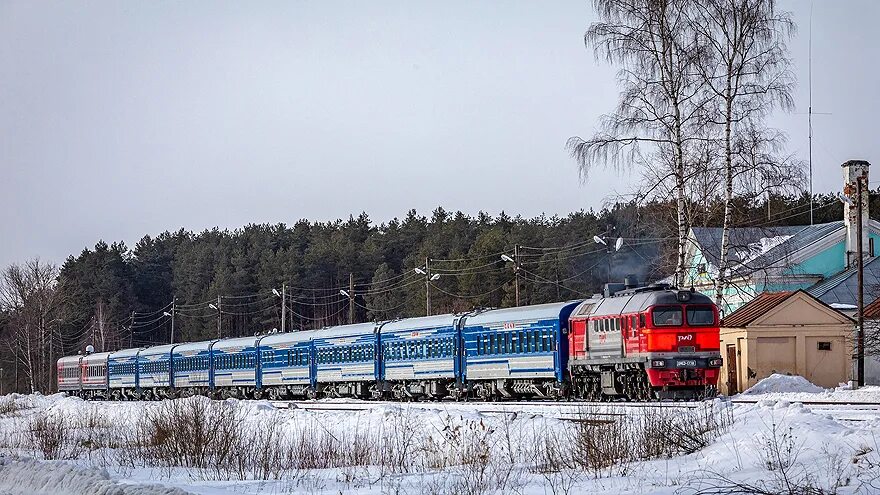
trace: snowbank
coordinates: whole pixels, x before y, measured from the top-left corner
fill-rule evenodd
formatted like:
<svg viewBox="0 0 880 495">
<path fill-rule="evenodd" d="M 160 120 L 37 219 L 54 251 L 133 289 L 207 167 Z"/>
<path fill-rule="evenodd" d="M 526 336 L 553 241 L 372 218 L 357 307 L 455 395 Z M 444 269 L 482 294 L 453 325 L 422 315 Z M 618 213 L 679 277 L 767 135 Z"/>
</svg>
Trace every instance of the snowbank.
<svg viewBox="0 0 880 495">
<path fill-rule="evenodd" d="M 150 484 L 133 485 L 120 483 L 111 479 L 106 471 L 98 469 L 78 466 L 72 463 L 29 460 L 16 460 L 0 457 L 0 494 L 5 495 L 139 495 L 187 495 L 185 491 L 176 488 Z"/>
<path fill-rule="evenodd" d="M 826 390 L 815 385 L 801 376 L 793 375 L 772 374 L 771 376 L 763 379 L 747 390 L 742 393 L 742 395 L 759 395 L 771 393 L 821 393 Z"/>
<path fill-rule="evenodd" d="M 86 445 L 131 429 L 135 419 L 163 410 L 170 402 L 89 402 L 62 395 L 16 397 L 23 409 L 11 414 L 0 414 L 0 495 L 72 494 L 131 495 L 192 493 L 202 495 L 260 495 L 289 493 L 378 495 L 387 494 L 519 493 L 523 495 L 545 495 L 549 493 L 686 495 L 708 485 L 727 486 L 734 482 L 777 494 L 779 470 L 768 470 L 768 460 L 794 465 L 789 474 L 802 485 L 809 484 L 841 494 L 878 493 L 880 411 L 864 406 L 859 421 L 840 420 L 836 411 L 851 408 L 852 397 L 880 399 L 880 387 L 851 390 L 839 389 L 823 391 L 800 377 L 774 375 L 750 389 L 747 404 L 719 399 L 705 403 L 707 416 L 734 425 L 689 454 L 632 460 L 602 470 L 544 469 L 543 451 L 563 453 L 571 447 L 563 433 L 591 423 L 563 420 L 577 410 L 600 415 L 596 425 L 621 416 L 666 420 L 687 410 L 673 404 L 659 404 L 656 409 L 615 404 L 579 406 L 573 403 L 395 403 L 334 400 L 311 403 L 326 409 L 278 409 L 264 401 L 212 401 L 199 397 L 174 401 L 179 404 L 207 404 L 236 411 L 242 429 L 258 433 L 250 451 L 265 450 L 265 445 L 289 441 L 305 462 L 300 467 L 261 479 L 250 474 L 239 480 L 235 473 L 213 474 L 177 465 L 156 467 L 132 461 L 112 449 L 83 450 L 70 461 L 43 461 L 40 452 L 28 446 L 28 423 L 39 414 L 84 419 L 70 424 Z M 850 402 L 818 408 L 796 402 L 810 400 Z M 401 470 L 382 460 L 386 456 L 400 460 Z M 484 469 L 464 463 L 488 459 Z M 277 436 L 271 436 L 265 425 L 277 425 Z M 837 479 L 848 480 L 846 486 L 829 486 Z M 323 462 L 313 452 L 340 462 Z M 385 444 L 375 449 L 371 442 L 384 439 Z M 350 404 L 364 409 L 330 408 Z M 771 457 L 780 453 L 788 458 L 774 461 Z M 364 450 L 375 454 L 358 456 Z M 29 460 L 12 460 L 25 455 Z M 97 435 L 85 437 L 92 429 Z"/>
</svg>

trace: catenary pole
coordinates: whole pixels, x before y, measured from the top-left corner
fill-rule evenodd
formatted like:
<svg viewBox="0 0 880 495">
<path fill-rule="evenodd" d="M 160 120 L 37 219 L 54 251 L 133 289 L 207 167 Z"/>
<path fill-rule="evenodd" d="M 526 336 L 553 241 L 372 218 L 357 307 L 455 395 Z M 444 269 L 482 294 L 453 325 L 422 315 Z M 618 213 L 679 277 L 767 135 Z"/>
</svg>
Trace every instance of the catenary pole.
<svg viewBox="0 0 880 495">
<path fill-rule="evenodd" d="M 222 305 L 221 298 L 222 296 L 218 295 L 217 302 L 217 314 L 218 312 L 217 321 L 217 325 L 218 339 L 222 339 L 222 316 L 221 303 Z"/>
<path fill-rule="evenodd" d="M 171 328 L 170 343 L 174 345 L 175 339 L 174 341 L 175 333 L 175 318 L 176 300 L 176 296 L 174 296 L 172 302 L 171 310 L 170 315 L 171 313 Z"/>
<path fill-rule="evenodd" d="M 425 271 L 426 299 L 426 316 L 431 316 L 430 288 L 430 278 L 431 276 L 429 266 L 429 259 L 427 256 L 425 259 Z"/>
<path fill-rule="evenodd" d="M 349 297 L 349 324 L 354 324 L 355 313 L 354 296 L 355 298 L 354 287 L 354 280 L 353 273 L 350 273 L 349 282 L 349 289 L 348 293 Z"/>
<path fill-rule="evenodd" d="M 857 302 L 858 306 L 857 321 L 857 382 L 859 387 L 864 386 L 865 374 L 864 368 L 865 364 L 864 359 L 864 285 L 863 234 L 863 213 L 864 209 L 863 200 L 863 182 L 864 176 L 858 176 L 856 185 L 858 212 L 857 235 L 857 272 L 858 298 Z"/>
<path fill-rule="evenodd" d="M 515 282 L 515 303 L 517 307 L 520 305 L 520 293 L 519 274 L 520 270 L 518 254 L 518 246 L 516 243 L 514 246 L 514 260 Z"/>
<path fill-rule="evenodd" d="M 281 330 L 283 334 L 286 330 L 286 309 L 287 305 L 286 300 L 286 281 L 282 285 L 282 290 L 281 295 L 282 301 Z"/>
</svg>

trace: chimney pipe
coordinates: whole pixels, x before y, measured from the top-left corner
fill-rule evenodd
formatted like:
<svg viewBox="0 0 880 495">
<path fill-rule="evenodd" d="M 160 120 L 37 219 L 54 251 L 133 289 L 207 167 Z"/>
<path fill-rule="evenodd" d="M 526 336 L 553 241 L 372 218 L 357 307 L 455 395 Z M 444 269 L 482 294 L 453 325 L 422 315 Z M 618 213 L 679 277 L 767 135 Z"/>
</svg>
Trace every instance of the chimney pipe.
<svg viewBox="0 0 880 495">
<path fill-rule="evenodd" d="M 847 269 L 856 265 L 859 223 L 863 226 L 861 230 L 862 244 L 866 249 L 869 244 L 869 234 L 868 223 L 869 217 L 868 202 L 868 180 L 869 162 L 862 160 L 849 160 L 841 165 L 843 170 L 844 184 L 843 193 L 850 201 L 844 204 L 844 221 L 846 228 L 845 261 Z M 858 184 L 861 180 L 862 189 L 866 194 L 858 195 Z"/>
</svg>

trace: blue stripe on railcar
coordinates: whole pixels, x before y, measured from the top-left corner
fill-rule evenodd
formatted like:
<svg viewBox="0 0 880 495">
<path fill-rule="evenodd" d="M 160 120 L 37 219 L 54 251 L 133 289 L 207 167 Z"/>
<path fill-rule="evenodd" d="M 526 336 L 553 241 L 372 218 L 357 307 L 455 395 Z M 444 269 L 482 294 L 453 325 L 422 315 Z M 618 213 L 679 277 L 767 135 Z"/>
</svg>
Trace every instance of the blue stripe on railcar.
<svg viewBox="0 0 880 495">
<path fill-rule="evenodd" d="M 292 345 L 268 346 L 260 345 L 260 356 L 261 386 L 296 384 L 297 385 L 312 385 L 311 362 L 311 341 L 298 341 Z"/>
<path fill-rule="evenodd" d="M 212 371 L 211 381 L 214 387 L 227 386 L 224 379 L 229 378 L 229 382 L 233 385 L 252 385 L 260 389 L 260 375 L 257 371 L 259 363 L 256 345 L 250 345 L 237 350 L 217 349 L 213 345 L 210 352 Z"/>
<path fill-rule="evenodd" d="M 176 388 L 189 387 L 208 387 L 211 385 L 210 366 L 211 366 L 210 351 L 206 349 L 194 353 L 178 354 L 173 354 L 172 368 L 173 374 L 173 386 Z"/>
<path fill-rule="evenodd" d="M 547 319 L 534 321 L 507 323 L 498 326 L 494 325 L 464 326 L 462 336 L 465 345 L 466 363 L 466 377 L 473 379 L 515 378 L 524 375 L 562 379 L 562 359 L 560 359 L 560 344 L 561 336 L 559 319 Z"/>
<path fill-rule="evenodd" d="M 441 327 L 418 329 L 406 329 L 381 333 L 381 351 L 380 376 L 382 380 L 447 379 L 457 379 L 457 359 L 455 342 L 457 334 L 456 326 L 449 325 Z"/>
<path fill-rule="evenodd" d="M 109 376 L 109 388 L 138 388 L 138 375 L 137 371 L 138 367 L 137 359 L 136 355 L 119 358 L 112 358 L 108 359 Z"/>
<path fill-rule="evenodd" d="M 321 382 L 378 381 L 376 362 L 376 351 L 378 340 L 378 333 L 372 332 L 345 336 L 315 337 L 312 342 L 315 366 L 314 371 L 315 381 Z"/>
<path fill-rule="evenodd" d="M 170 387 L 172 382 L 171 380 L 170 353 L 165 354 L 157 354 L 138 357 L 138 378 L 140 387 L 144 388 L 157 387 Z"/>
</svg>

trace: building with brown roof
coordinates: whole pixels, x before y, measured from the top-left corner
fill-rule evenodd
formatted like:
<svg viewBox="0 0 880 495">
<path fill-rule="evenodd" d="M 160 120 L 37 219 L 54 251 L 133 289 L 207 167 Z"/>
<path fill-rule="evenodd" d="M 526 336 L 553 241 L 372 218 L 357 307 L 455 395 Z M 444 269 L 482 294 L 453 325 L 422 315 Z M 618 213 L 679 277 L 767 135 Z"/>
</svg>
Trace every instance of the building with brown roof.
<svg viewBox="0 0 880 495">
<path fill-rule="evenodd" d="M 854 328 L 853 320 L 803 290 L 762 293 L 723 319 L 720 332 L 722 355 L 724 359 L 719 386 L 721 392 L 730 395 L 741 392 L 774 373 L 799 375 L 819 386 L 830 388 L 851 379 L 851 362 L 850 338 Z"/>
</svg>

